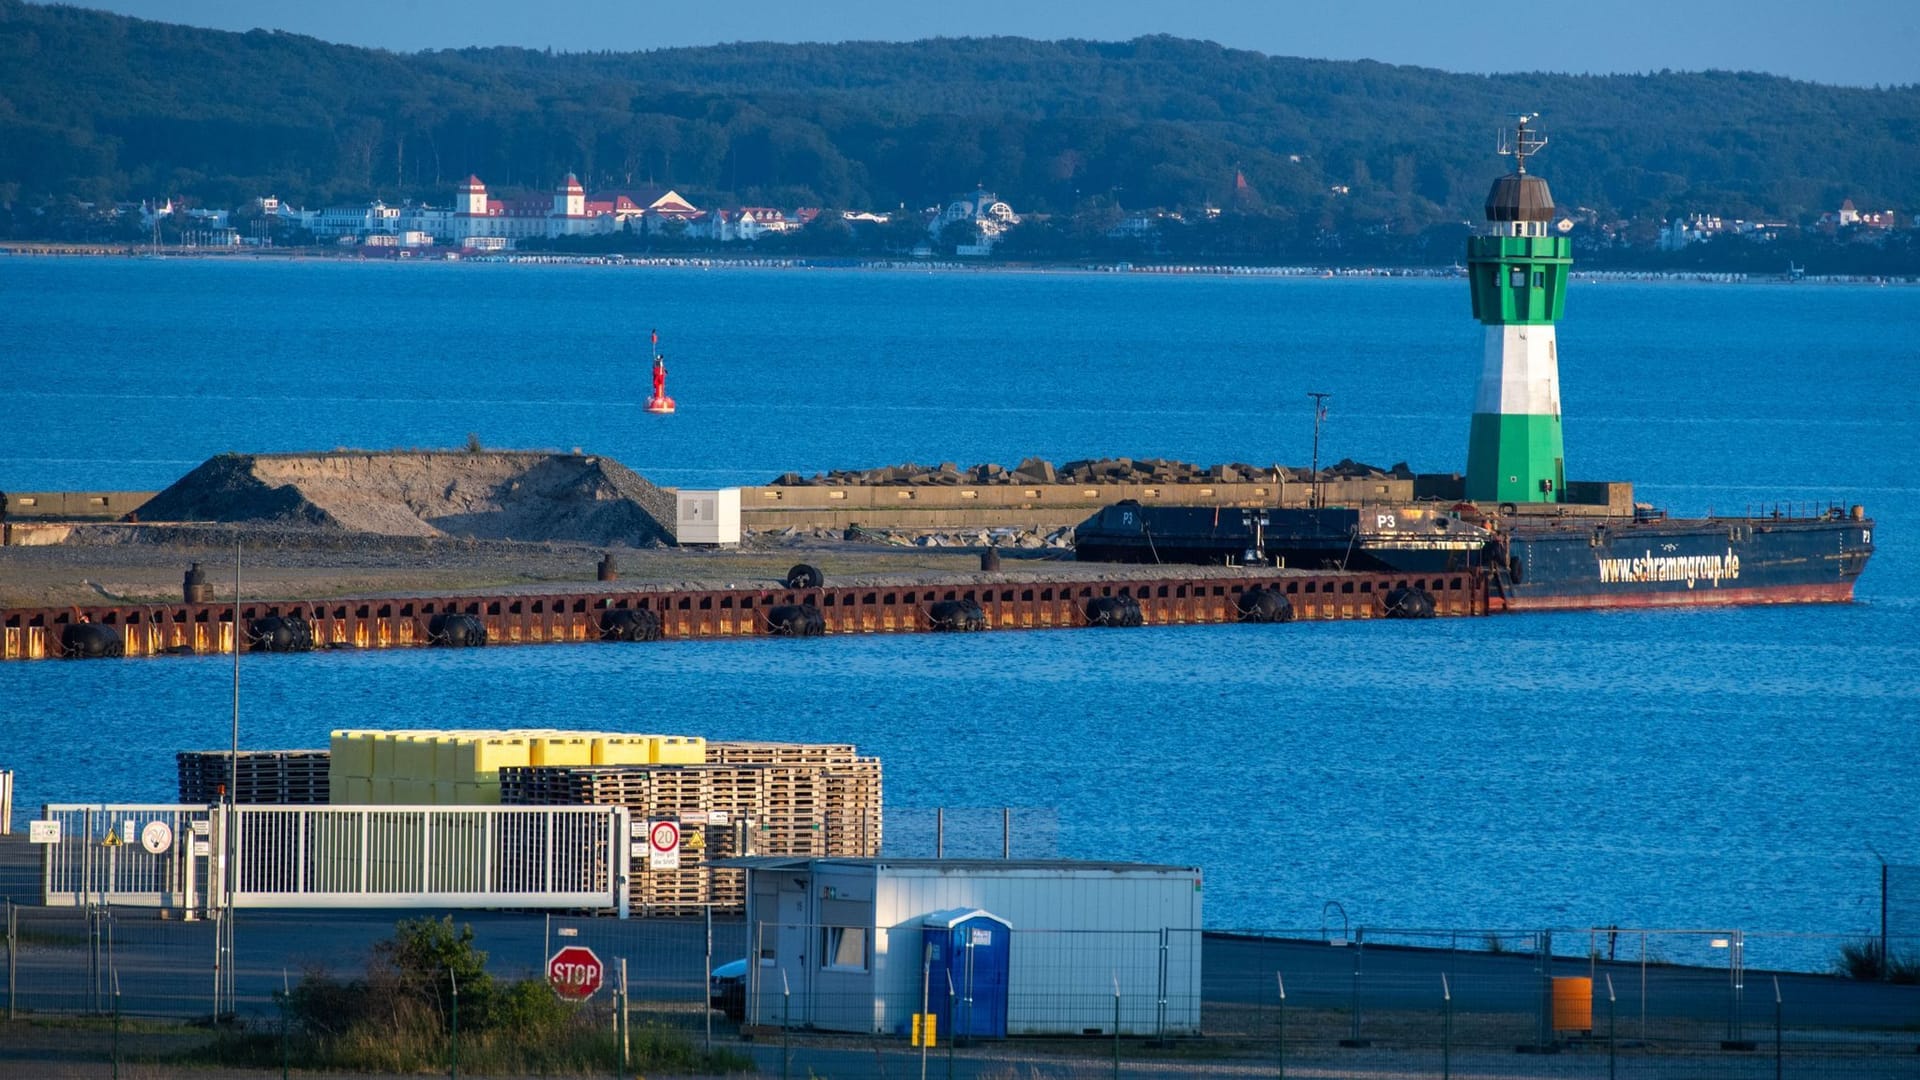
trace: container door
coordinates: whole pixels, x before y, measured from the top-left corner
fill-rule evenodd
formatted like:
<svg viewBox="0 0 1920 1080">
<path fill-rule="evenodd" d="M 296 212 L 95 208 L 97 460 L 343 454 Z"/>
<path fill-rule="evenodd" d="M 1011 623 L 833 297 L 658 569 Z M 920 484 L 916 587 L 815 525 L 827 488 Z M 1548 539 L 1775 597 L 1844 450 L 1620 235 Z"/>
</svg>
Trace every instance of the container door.
<svg viewBox="0 0 1920 1080">
<path fill-rule="evenodd" d="M 780 905 L 781 922 L 777 930 L 776 968 L 784 969 L 792 995 L 792 1024 L 807 1023 L 810 981 L 809 946 L 814 934 L 806 919 L 806 898 L 804 892 L 782 892 Z M 780 970 L 770 973 L 773 985 L 779 987 Z"/>
</svg>

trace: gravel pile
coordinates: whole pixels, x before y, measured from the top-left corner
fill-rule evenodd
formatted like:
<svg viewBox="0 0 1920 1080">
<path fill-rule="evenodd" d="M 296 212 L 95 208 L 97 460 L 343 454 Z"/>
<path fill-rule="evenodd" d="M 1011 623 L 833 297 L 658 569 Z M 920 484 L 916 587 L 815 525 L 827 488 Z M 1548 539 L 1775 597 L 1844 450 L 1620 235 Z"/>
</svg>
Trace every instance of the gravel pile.
<svg viewBox="0 0 1920 1080">
<path fill-rule="evenodd" d="M 613 460 L 593 455 L 493 451 L 336 452 L 316 454 L 222 455 L 208 460 L 144 505 L 138 512 L 144 521 L 246 523 L 309 531 L 426 538 L 447 537 L 639 547 L 672 542 L 673 495 Z"/>
</svg>

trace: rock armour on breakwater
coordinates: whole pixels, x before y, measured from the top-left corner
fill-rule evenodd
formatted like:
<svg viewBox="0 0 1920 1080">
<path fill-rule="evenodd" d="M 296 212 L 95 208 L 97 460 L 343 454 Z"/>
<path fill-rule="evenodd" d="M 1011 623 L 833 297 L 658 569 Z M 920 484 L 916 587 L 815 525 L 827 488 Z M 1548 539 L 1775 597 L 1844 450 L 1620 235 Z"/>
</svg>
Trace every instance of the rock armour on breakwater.
<svg viewBox="0 0 1920 1080">
<path fill-rule="evenodd" d="M 257 523 L 389 536 L 465 538 L 639 546 L 671 542 L 674 496 L 614 460 L 595 455 L 490 451 L 340 451 L 314 454 L 219 455 L 207 461 L 139 508 L 141 520 Z"/>
<path fill-rule="evenodd" d="M 1122 457 L 1074 460 L 1058 466 L 1042 458 L 1028 458 L 1012 468 L 989 462 L 964 468 L 950 462 L 928 467 L 912 463 L 861 470 L 836 470 L 807 477 L 786 472 L 772 481 L 770 485 L 791 487 L 814 486 L 964 485 L 969 486 L 1073 483 L 1152 484 L 1257 482 L 1262 480 L 1312 482 L 1312 469 L 1273 464 L 1262 467 L 1241 463 L 1223 463 L 1209 466 L 1157 458 L 1139 459 Z M 1414 475 L 1407 463 L 1397 463 L 1388 470 L 1345 459 L 1321 470 L 1321 479 L 1413 479 Z"/>
</svg>

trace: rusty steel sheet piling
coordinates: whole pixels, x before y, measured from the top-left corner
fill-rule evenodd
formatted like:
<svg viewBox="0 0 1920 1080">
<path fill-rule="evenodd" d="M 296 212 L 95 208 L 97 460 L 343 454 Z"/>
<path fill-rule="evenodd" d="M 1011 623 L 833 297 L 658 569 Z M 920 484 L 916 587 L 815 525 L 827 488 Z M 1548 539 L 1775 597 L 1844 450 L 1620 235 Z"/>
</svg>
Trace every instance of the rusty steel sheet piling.
<svg viewBox="0 0 1920 1080">
<path fill-rule="evenodd" d="M 1131 597 L 1147 626 L 1218 624 L 1241 621 L 1240 596 L 1259 588 L 1286 596 L 1295 622 L 1387 618 L 1389 593 L 1410 587 L 1432 595 L 1436 616 L 1477 616 L 1489 613 L 1485 576 L 1472 571 L 1426 574 L 1266 571 L 1240 576 L 1162 574 L 1118 581 L 1020 579 L 994 582 L 698 589 L 641 585 L 618 589 L 424 594 L 326 600 L 242 601 L 239 614 L 243 629 L 270 617 L 303 619 L 310 623 L 314 648 L 388 648 L 430 645 L 429 627 L 436 616 L 468 615 L 484 623 L 488 645 L 601 641 L 603 613 L 631 609 L 651 611 L 660 618 L 662 639 L 753 637 L 774 634 L 767 614 L 775 607 L 809 604 L 819 612 L 827 635 L 916 632 L 936 629 L 929 608 L 942 601 L 974 601 L 986 615 L 986 630 L 1087 627 L 1089 602 L 1102 597 Z M 64 628 L 83 623 L 115 628 L 124 642 L 124 656 L 227 653 L 234 649 L 233 603 L 182 603 L 0 609 L 0 660 L 59 658 Z"/>
</svg>

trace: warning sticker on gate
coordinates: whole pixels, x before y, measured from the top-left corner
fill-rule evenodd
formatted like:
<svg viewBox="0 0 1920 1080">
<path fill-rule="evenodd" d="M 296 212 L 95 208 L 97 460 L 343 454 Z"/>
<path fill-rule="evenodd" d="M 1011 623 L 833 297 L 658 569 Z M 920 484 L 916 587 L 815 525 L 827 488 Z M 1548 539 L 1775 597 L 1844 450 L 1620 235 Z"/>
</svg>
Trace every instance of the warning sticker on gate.
<svg viewBox="0 0 1920 1080">
<path fill-rule="evenodd" d="M 677 822 L 668 819 L 650 822 L 648 829 L 648 869 L 653 870 L 674 870 L 680 867 L 680 831 Z"/>
</svg>

